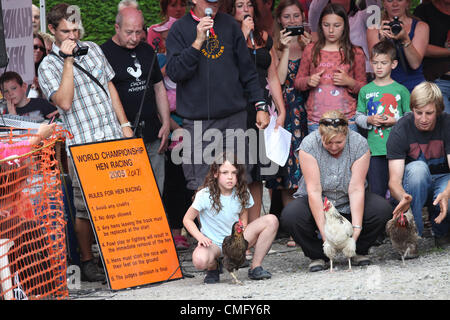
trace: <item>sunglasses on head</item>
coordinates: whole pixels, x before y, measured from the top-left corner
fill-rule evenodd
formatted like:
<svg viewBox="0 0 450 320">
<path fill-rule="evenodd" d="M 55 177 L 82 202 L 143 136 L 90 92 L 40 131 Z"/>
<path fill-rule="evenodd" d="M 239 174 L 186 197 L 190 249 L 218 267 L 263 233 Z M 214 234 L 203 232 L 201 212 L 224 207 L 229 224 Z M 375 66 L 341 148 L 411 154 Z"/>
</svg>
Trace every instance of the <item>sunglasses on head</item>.
<svg viewBox="0 0 450 320">
<path fill-rule="evenodd" d="M 319 124 L 327 126 L 332 126 L 336 128 L 336 127 L 341 126 L 346 126 L 348 125 L 347 120 L 339 118 L 335 119 L 328 118 L 324 118 L 319 121 Z"/>
<path fill-rule="evenodd" d="M 45 48 L 41 46 L 35 45 L 34 46 L 34 50 L 38 50 L 38 49 L 43 52 L 45 52 Z"/>
</svg>

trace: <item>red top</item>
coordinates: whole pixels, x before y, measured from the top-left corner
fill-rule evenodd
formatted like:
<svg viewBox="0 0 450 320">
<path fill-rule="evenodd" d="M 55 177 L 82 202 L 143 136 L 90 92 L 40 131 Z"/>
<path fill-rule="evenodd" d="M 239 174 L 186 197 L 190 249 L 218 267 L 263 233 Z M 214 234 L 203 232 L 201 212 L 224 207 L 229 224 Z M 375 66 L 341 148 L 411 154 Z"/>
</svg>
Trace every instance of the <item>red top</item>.
<svg viewBox="0 0 450 320">
<path fill-rule="evenodd" d="M 356 112 L 357 100 L 356 98 L 359 91 L 366 83 L 365 58 L 363 50 L 358 47 L 354 47 L 355 56 L 353 64 L 351 69 L 349 64 L 342 64 L 340 52 L 336 52 L 321 50 L 320 55 L 320 62 L 316 68 L 312 60 L 312 56 L 313 42 L 305 48 L 303 53 L 300 66 L 294 84 L 296 89 L 303 91 L 309 90 L 309 96 L 306 105 L 308 122 L 318 123 L 323 113 L 330 110 L 334 110 L 338 109 L 344 113 L 348 119 L 352 118 Z M 332 80 L 333 74 L 339 69 L 344 71 L 351 77 L 357 81 L 354 87 L 346 87 L 334 85 Z M 326 69 L 321 78 L 319 85 L 315 88 L 311 88 L 307 83 L 309 76 L 322 70 Z"/>
</svg>

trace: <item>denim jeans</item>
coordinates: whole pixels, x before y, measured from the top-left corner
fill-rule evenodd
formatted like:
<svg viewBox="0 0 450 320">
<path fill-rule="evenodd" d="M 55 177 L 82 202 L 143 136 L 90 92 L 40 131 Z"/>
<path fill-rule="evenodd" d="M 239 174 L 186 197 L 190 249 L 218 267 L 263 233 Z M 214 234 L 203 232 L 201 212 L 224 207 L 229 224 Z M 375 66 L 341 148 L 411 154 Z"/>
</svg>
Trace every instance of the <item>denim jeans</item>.
<svg viewBox="0 0 450 320">
<path fill-rule="evenodd" d="M 419 234 L 421 237 L 424 227 L 422 217 L 422 208 L 427 204 L 429 211 L 429 218 L 432 224 L 432 230 L 435 237 L 443 237 L 448 233 L 450 222 L 449 207 L 447 210 L 447 217 L 439 224 L 435 224 L 434 219 L 439 215 L 440 209 L 439 205 L 433 207 L 432 203 L 439 193 L 441 193 L 446 187 L 450 179 L 450 174 L 431 174 L 427 164 L 422 161 L 413 161 L 406 165 L 403 180 L 403 186 L 406 192 L 412 196 L 411 209 L 412 210 Z"/>
<path fill-rule="evenodd" d="M 440 89 L 442 93 L 445 107 L 445 112 L 449 114 L 450 114 L 450 80 L 436 79 L 435 82 L 436 84 Z"/>
</svg>

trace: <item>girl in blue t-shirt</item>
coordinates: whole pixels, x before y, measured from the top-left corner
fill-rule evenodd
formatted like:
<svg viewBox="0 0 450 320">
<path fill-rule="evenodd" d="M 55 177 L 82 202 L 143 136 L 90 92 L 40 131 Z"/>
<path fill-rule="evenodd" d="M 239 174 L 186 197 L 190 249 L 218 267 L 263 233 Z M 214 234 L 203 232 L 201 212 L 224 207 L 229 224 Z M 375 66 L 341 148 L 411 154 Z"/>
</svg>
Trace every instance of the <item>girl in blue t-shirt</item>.
<svg viewBox="0 0 450 320">
<path fill-rule="evenodd" d="M 248 189 L 245 177 L 245 166 L 237 163 L 236 156 L 221 156 L 212 164 L 203 184 L 199 189 L 191 206 L 187 211 L 183 221 L 185 229 L 199 242 L 192 255 L 193 265 L 199 270 L 207 270 L 204 283 L 216 283 L 220 281 L 218 259 L 222 253 L 222 243 L 224 238 L 230 234 L 234 222 L 241 220 L 244 230 L 244 238 L 249 242 L 249 248 L 255 245 L 255 249 L 251 266 L 248 273 L 249 279 L 267 279 L 271 277 L 270 273 L 261 267 L 262 261 L 269 250 L 274 239 L 278 228 L 278 220 L 275 216 L 270 214 L 262 216 L 248 225 L 248 209 L 254 205 L 253 199 Z M 200 231 L 194 221 L 199 216 L 201 228 Z"/>
</svg>

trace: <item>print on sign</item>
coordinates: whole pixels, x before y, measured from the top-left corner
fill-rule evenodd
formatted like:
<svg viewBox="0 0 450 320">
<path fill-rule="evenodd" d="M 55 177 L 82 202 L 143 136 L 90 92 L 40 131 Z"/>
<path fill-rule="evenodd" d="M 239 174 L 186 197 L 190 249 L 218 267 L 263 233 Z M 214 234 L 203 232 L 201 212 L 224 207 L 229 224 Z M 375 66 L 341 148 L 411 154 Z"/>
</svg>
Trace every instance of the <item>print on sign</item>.
<svg viewBox="0 0 450 320">
<path fill-rule="evenodd" d="M 71 146 L 70 150 L 81 185 L 85 202 L 88 209 L 106 270 L 110 288 L 116 290 L 169 280 L 182 278 L 179 262 L 168 223 L 146 150 L 142 139 L 125 139 L 105 142 Z"/>
</svg>

